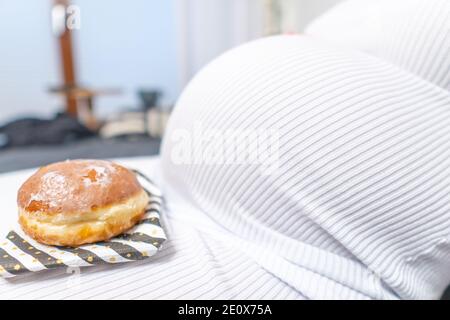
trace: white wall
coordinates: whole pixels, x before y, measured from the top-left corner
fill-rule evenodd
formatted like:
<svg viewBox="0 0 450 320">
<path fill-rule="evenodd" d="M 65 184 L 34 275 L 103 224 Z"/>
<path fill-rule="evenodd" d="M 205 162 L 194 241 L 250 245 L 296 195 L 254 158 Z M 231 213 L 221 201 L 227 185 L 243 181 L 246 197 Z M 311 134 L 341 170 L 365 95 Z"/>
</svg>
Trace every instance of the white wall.
<svg viewBox="0 0 450 320">
<path fill-rule="evenodd" d="M 175 101 L 181 89 L 200 68 L 219 54 L 236 45 L 264 35 L 267 30 L 268 4 L 274 2 L 281 6 L 283 17 L 280 32 L 300 31 L 309 21 L 340 0 L 127 0 L 72 0 L 81 9 L 81 30 L 74 30 L 74 49 L 79 80 L 84 84 L 99 88 L 119 87 L 123 89 L 123 95 L 99 99 L 95 102 L 101 115 L 124 107 L 138 105 L 135 90 L 140 87 L 157 87 L 165 91 L 164 103 L 171 103 Z M 49 115 L 59 109 L 63 101 L 47 93 L 48 86 L 60 83 L 58 47 L 51 33 L 50 18 L 50 0 L 0 0 L 0 122 L 25 114 Z"/>
<path fill-rule="evenodd" d="M 49 96 L 46 91 L 51 84 L 57 83 L 59 74 L 57 67 L 57 52 L 51 35 L 50 20 L 50 1 L 0 0 L 0 122 L 27 113 L 48 115 L 55 110 L 60 101 Z"/>
<path fill-rule="evenodd" d="M 165 91 L 164 99 L 166 103 L 173 102 L 178 94 L 175 24 L 173 0 L 131 0 L 127 1 L 115 0 L 74 0 L 81 10 L 81 30 L 73 30 L 75 55 L 79 81 L 84 84 L 99 88 L 118 87 L 123 89 L 123 95 L 107 98 L 99 98 L 96 102 L 101 114 L 126 106 L 135 106 L 138 102 L 135 92 L 138 87 L 157 87 Z M 0 123 L 25 114 L 50 115 L 63 105 L 63 101 L 47 93 L 48 87 L 60 83 L 59 57 L 57 44 L 51 33 L 50 14 L 51 0 L 0 0 Z"/>
<path fill-rule="evenodd" d="M 281 11 L 283 15 L 283 19 L 281 25 L 281 32 L 299 32 L 303 31 L 307 24 L 322 13 L 333 6 L 342 1 L 343 0 L 278 0 L 281 7 Z"/>
<path fill-rule="evenodd" d="M 81 30 L 74 31 L 75 49 L 79 74 L 79 79 L 82 83 L 101 88 L 118 87 L 123 89 L 123 95 L 101 98 L 96 104 L 100 113 L 104 114 L 119 107 L 134 106 L 140 103 L 136 96 L 136 89 L 143 87 L 156 87 L 164 91 L 163 103 L 174 103 L 178 93 L 175 17 L 174 4 L 172 0 L 131 0 L 127 1 L 119 0 L 73 0 L 74 4 L 78 5 L 81 10 L 82 22 Z"/>
</svg>

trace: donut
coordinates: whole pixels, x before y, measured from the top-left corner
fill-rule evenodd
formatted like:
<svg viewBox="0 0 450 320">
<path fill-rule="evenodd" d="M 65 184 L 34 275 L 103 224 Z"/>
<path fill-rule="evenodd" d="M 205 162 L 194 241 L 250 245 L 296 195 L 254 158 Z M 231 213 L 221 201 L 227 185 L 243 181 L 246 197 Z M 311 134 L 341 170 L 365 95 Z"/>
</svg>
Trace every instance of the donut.
<svg viewBox="0 0 450 320">
<path fill-rule="evenodd" d="M 134 173 L 124 167 L 112 162 L 100 160 L 70 160 L 62 162 L 54 163 L 41 168 L 24 182 L 18 191 L 17 202 L 19 210 L 19 224 L 26 234 L 41 243 L 49 245 L 68 246 L 72 247 L 107 240 L 124 232 L 134 226 L 143 217 L 148 201 L 148 196 L 138 181 Z"/>
</svg>

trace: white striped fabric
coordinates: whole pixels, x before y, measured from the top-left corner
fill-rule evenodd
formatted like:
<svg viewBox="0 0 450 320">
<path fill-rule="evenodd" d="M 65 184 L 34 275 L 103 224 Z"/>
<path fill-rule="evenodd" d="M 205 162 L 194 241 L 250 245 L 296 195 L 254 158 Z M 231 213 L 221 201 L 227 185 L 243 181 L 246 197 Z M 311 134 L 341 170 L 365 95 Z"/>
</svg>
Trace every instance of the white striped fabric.
<svg viewBox="0 0 450 320">
<path fill-rule="evenodd" d="M 334 48 L 325 42 L 302 36 L 278 36 L 252 42 L 224 54 L 201 71 L 184 91 L 170 120 L 162 151 L 162 162 L 167 179 L 186 199 L 199 208 L 237 242 L 241 242 L 244 255 L 307 298 L 410 298 L 419 299 L 438 298 L 450 281 L 450 126 L 450 95 L 447 90 L 380 59 L 354 50 L 341 47 Z M 257 140 L 256 136 L 235 138 L 220 134 L 229 130 L 240 132 L 276 131 L 278 135 L 276 168 L 267 173 L 258 162 L 226 163 L 233 151 L 246 152 Z M 186 156 L 191 150 L 194 155 L 204 155 L 212 150 L 223 157 L 204 159 Z"/>
<path fill-rule="evenodd" d="M 390 62 L 412 73 L 445 89 L 450 91 L 450 0 L 350 0 L 341 3 L 310 24 L 305 32 L 317 39 L 364 51 Z"/>
</svg>

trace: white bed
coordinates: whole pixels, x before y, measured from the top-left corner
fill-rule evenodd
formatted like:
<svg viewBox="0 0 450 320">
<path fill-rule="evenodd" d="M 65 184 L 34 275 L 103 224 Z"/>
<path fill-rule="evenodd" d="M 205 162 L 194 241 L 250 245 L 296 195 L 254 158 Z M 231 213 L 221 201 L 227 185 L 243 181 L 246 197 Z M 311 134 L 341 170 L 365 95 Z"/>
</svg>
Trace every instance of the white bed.
<svg viewBox="0 0 450 320">
<path fill-rule="evenodd" d="M 181 298 L 192 299 L 201 298 L 244 299 L 248 298 L 263 299 L 300 299 L 303 295 L 259 266 L 257 262 L 245 253 L 245 250 L 228 238 L 224 231 L 215 231 L 206 218 L 200 213 L 184 203 L 180 202 L 165 189 L 165 197 L 170 200 L 172 211 L 164 213 L 162 219 L 169 238 L 165 243 L 162 251 L 147 260 L 120 265 L 82 268 L 80 274 L 74 273 L 66 274 L 66 270 L 51 270 L 15 278 L 11 280 L 0 279 L 0 299 L 142 299 L 174 299 Z M 4 237 L 11 228 L 18 228 L 17 220 L 16 193 L 20 185 L 35 169 L 4 174 L 0 176 L 0 202 L 3 206 L 3 220 L 0 226 L 0 234 Z M 118 159 L 118 162 L 141 171 L 154 179 L 157 183 L 161 183 L 159 161 L 157 157 Z"/>
</svg>

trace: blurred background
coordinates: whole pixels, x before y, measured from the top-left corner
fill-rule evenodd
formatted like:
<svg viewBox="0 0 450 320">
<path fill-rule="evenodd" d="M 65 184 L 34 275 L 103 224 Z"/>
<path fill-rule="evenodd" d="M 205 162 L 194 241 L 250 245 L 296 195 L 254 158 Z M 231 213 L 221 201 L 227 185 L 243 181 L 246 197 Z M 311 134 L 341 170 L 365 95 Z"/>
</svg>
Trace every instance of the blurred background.
<svg viewBox="0 0 450 320">
<path fill-rule="evenodd" d="M 171 110 L 183 88 L 200 68 L 218 55 L 232 47 L 256 38 L 281 33 L 301 33 L 307 23 L 340 1 L 337 0 L 110 0 L 0 0 L 0 172 L 31 167 L 69 158 L 107 158 L 158 154 L 161 135 Z"/>
</svg>

